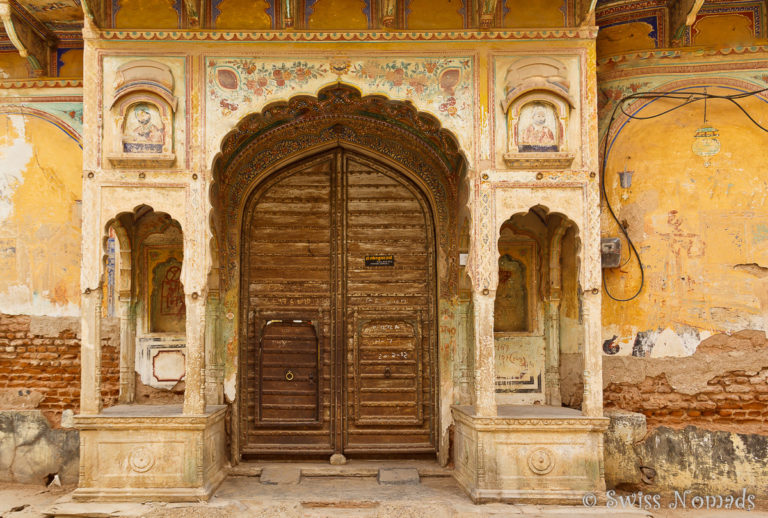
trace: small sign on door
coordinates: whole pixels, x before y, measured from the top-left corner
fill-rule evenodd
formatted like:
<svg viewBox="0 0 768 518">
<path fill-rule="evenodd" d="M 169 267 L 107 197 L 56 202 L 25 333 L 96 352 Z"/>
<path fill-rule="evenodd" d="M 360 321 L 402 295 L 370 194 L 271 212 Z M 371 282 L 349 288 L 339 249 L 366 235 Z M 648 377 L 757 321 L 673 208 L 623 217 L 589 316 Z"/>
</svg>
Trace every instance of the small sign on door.
<svg viewBox="0 0 768 518">
<path fill-rule="evenodd" d="M 375 267 L 394 266 L 394 255 L 365 255 L 365 267 Z"/>
</svg>

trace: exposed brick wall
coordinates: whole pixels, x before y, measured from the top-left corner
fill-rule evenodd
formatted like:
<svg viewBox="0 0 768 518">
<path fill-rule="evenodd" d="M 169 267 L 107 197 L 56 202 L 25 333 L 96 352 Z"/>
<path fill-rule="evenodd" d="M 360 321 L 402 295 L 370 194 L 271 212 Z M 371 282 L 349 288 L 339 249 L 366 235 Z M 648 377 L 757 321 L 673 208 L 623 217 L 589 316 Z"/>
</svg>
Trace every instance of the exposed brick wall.
<svg viewBox="0 0 768 518">
<path fill-rule="evenodd" d="M 708 387 L 696 395 L 691 395 L 675 393 L 664 375 L 653 378 L 646 378 L 640 385 L 610 384 L 604 395 L 606 408 L 615 407 L 642 413 L 646 415 L 648 425 L 651 429 L 661 425 L 676 427 L 694 425 L 714 429 L 753 431 L 757 433 L 765 433 L 768 429 L 768 369 L 758 372 L 732 371 L 708 380 Z"/>
<path fill-rule="evenodd" d="M 768 345 L 763 332 L 746 331 L 730 335 L 717 335 L 701 343 L 693 356 L 685 358 L 633 358 L 611 368 L 611 381 L 604 389 L 605 408 L 617 408 L 645 414 L 649 430 L 662 425 L 678 429 L 692 424 L 705 429 L 749 433 L 768 434 Z M 646 374 L 640 379 L 630 379 L 634 372 L 633 365 Z M 626 369 L 626 381 L 618 378 L 617 369 L 620 365 Z M 686 380 L 685 388 L 680 380 Z"/>
<path fill-rule="evenodd" d="M 60 426 L 61 412 L 69 408 L 78 411 L 80 392 L 80 340 L 77 325 L 69 325 L 55 336 L 33 334 L 30 330 L 31 320 L 36 317 L 0 314 L 0 389 L 29 390 L 40 392 L 43 396 L 38 406 L 55 427 Z M 116 403 L 119 390 L 119 336 L 102 335 L 102 394 L 105 408 Z"/>
</svg>

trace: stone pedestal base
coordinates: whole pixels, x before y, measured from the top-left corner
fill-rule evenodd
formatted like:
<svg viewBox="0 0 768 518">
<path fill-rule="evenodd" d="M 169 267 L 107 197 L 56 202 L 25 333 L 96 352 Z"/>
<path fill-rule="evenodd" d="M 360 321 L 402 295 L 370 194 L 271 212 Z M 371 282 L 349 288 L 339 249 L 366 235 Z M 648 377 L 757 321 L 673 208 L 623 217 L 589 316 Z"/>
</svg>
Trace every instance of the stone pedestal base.
<svg viewBox="0 0 768 518">
<path fill-rule="evenodd" d="M 474 408 L 465 406 L 455 406 L 452 411 L 455 422 L 455 478 L 475 503 L 498 501 L 543 504 L 582 504 L 583 495 L 588 492 L 603 492 L 605 488 L 603 469 L 603 434 L 609 423 L 608 418 L 587 418 L 576 410 L 542 406 L 502 406 L 498 407 L 498 417 L 479 417 L 474 415 Z"/>
<path fill-rule="evenodd" d="M 81 415 L 75 417 L 75 425 L 80 431 L 80 464 L 79 487 L 73 494 L 74 500 L 125 501 L 190 501 L 207 500 L 226 476 L 226 439 L 224 423 L 225 406 L 209 407 L 204 415 L 183 415 L 180 405 L 120 405 L 106 409 L 100 415 Z"/>
</svg>

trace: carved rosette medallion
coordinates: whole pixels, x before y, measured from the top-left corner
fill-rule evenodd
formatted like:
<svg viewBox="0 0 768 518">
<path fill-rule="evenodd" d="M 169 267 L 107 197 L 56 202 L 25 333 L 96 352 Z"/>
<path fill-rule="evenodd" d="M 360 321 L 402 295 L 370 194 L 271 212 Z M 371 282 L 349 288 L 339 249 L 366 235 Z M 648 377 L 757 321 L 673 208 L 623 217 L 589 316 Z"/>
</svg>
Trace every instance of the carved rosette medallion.
<svg viewBox="0 0 768 518">
<path fill-rule="evenodd" d="M 129 464 L 132 470 L 139 473 L 144 473 L 150 470 L 155 465 L 155 458 L 152 452 L 147 448 L 142 446 L 134 449 L 129 456 Z"/>
<path fill-rule="evenodd" d="M 555 458 L 553 454 L 546 448 L 537 448 L 530 453 L 527 460 L 529 468 L 536 474 L 541 475 L 548 474 L 554 468 Z"/>
</svg>

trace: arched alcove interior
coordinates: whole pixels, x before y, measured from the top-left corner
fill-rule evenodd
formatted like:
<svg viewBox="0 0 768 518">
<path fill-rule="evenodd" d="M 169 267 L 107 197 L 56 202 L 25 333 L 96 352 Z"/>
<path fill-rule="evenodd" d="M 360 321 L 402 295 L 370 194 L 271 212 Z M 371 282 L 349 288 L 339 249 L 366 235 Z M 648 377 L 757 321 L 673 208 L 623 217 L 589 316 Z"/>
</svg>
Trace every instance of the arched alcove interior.
<svg viewBox="0 0 768 518">
<path fill-rule="evenodd" d="M 502 224 L 498 244 L 498 272 L 499 278 L 494 307 L 494 327 L 496 374 L 496 398 L 498 404 L 567 406 L 580 409 L 583 380 L 583 327 L 578 280 L 579 258 L 578 227 L 564 215 L 549 212 L 545 207 L 537 206 L 524 213 L 515 214 Z"/>
<path fill-rule="evenodd" d="M 146 205 L 141 205 L 129 213 L 121 213 L 107 223 L 105 230 L 105 292 L 115 299 L 104 301 L 104 310 L 112 306 L 120 320 L 120 403 L 153 404 L 181 404 L 183 399 L 185 368 L 185 302 L 181 276 L 183 261 L 183 232 L 180 224 L 166 213 L 158 212 Z"/>
</svg>

